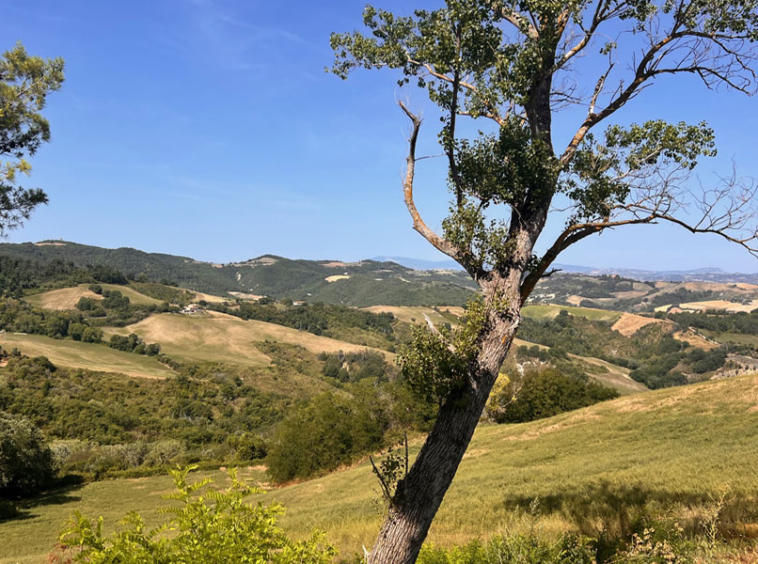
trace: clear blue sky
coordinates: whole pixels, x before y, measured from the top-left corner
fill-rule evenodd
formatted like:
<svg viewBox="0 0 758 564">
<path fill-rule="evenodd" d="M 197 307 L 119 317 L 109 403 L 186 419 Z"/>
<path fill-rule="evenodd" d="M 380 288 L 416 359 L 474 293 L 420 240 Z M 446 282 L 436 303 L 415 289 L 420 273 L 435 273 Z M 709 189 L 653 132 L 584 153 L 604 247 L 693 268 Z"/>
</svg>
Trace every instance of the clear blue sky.
<svg viewBox="0 0 758 564">
<path fill-rule="evenodd" d="M 68 78 L 61 92 L 52 96 L 47 109 L 54 140 L 36 155 L 31 183 L 48 191 L 51 204 L 35 213 L 31 221 L 8 238 L 14 242 L 58 238 L 108 247 L 126 246 L 223 262 L 272 253 L 295 258 L 338 258 L 350 260 L 385 254 L 432 259 L 443 258 L 413 231 L 401 198 L 400 181 L 407 147 L 403 135 L 407 124 L 394 103 L 399 95 L 422 108 L 424 93 L 411 89 L 399 93 L 391 75 L 360 72 L 345 83 L 323 71 L 332 60 L 328 33 L 358 28 L 365 1 L 164 0 L 115 2 L 41 0 L 1 1 L 0 35 L 4 50 L 20 39 L 31 53 L 66 58 Z M 733 158 L 743 175 L 757 176 L 758 100 L 727 92 L 710 92 L 693 80 L 663 80 L 637 99 L 633 107 L 617 115 L 621 124 L 651 118 L 697 122 L 707 118 L 718 134 L 720 155 L 699 169 L 704 182 L 712 181 L 714 172 L 729 173 Z M 584 242 L 561 257 L 560 262 L 585 265 L 666 269 L 717 266 L 731 271 L 758 272 L 758 262 L 745 252 L 707 236 L 694 237 L 672 227 L 631 227 Z M 430 224 L 438 225 L 448 206 L 442 160 L 425 160 L 418 170 L 418 204 Z M 437 6 L 437 2 L 389 0 L 376 4 L 405 13 L 411 5 Z M 422 148 L 435 153 L 435 134 L 429 126 Z M 559 125 L 556 137 L 565 136 L 570 128 Z M 545 245 L 557 224 L 546 233 Z"/>
</svg>

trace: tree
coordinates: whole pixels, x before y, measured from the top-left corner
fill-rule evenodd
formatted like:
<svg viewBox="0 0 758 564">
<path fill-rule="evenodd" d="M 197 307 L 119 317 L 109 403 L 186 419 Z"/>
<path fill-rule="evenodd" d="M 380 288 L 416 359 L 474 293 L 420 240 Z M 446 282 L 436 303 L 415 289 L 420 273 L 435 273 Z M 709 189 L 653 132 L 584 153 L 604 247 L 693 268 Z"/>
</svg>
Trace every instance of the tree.
<svg viewBox="0 0 758 564">
<path fill-rule="evenodd" d="M 12 499 L 31 495 L 51 484 L 56 471 L 52 452 L 38 429 L 25 419 L 18 419 L 0 412 L 0 498 Z"/>
<path fill-rule="evenodd" d="M 625 225 L 671 222 L 695 233 L 712 233 L 758 254 L 752 187 L 734 174 L 715 187 L 695 190 L 688 181 L 699 159 L 716 154 L 714 132 L 705 124 L 668 123 L 658 119 L 626 125 L 611 122 L 618 111 L 660 79 L 690 74 L 710 88 L 723 88 L 749 94 L 755 92 L 755 43 L 758 38 L 758 1 L 748 0 L 447 0 L 443 8 L 402 17 L 368 6 L 363 17 L 368 33 L 333 34 L 330 41 L 336 56 L 332 72 L 344 79 L 355 69 L 393 69 L 401 86 L 414 82 L 441 111 L 438 136 L 446 162 L 452 202 L 440 234 L 427 225 L 413 201 L 421 117 L 402 101 L 400 107 L 410 121 L 409 151 L 402 191 L 415 229 L 436 248 L 459 262 L 478 284 L 482 295 L 461 331 L 442 331 L 430 324 L 406 356 L 406 376 L 431 387 L 439 406 L 435 424 L 410 471 L 398 486 L 369 560 L 373 563 L 413 563 L 462 458 L 521 321 L 520 309 L 540 279 L 551 274 L 551 265 L 563 250 L 594 234 Z M 569 213 L 564 229 L 540 257 L 534 249 L 555 203 Z M 569 142 L 561 146 L 553 139 L 553 116 L 570 107 L 565 119 L 581 114 Z M 461 121 L 475 122 L 462 130 Z"/>
<path fill-rule="evenodd" d="M 47 195 L 41 190 L 36 188 L 26 189 L 17 185 L 17 175 L 30 173 L 32 167 L 26 159 L 35 154 L 41 144 L 50 140 L 50 124 L 40 113 L 44 108 L 48 94 L 59 89 L 64 79 L 64 61 L 59 58 L 48 60 L 29 55 L 20 43 L 13 48 L 0 56 L 0 235 L 21 224 L 39 204 L 47 203 Z"/>
</svg>

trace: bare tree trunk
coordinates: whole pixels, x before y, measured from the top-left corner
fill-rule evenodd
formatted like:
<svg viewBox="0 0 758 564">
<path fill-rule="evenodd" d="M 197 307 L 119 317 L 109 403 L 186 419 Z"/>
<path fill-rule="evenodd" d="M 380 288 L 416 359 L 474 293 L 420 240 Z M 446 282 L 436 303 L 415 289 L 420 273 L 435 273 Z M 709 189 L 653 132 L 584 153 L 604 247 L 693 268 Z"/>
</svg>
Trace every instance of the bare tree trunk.
<svg viewBox="0 0 758 564">
<path fill-rule="evenodd" d="M 458 397 L 449 398 L 440 410 L 435 423 L 408 475 L 399 485 L 391 507 L 368 560 L 369 564 L 413 564 L 416 560 L 422 545 L 445 494 L 451 484 L 472 437 L 503 362 L 510 348 L 517 327 L 500 319 L 495 327 L 491 328 L 484 339 L 475 370 L 471 375 L 471 386 Z"/>
</svg>

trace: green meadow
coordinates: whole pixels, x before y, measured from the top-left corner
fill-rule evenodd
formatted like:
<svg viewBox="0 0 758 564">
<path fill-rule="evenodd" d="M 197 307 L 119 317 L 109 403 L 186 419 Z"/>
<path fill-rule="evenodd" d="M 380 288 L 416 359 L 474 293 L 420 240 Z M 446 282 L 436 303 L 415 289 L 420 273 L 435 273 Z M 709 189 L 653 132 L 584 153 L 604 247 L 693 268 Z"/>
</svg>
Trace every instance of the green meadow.
<svg viewBox="0 0 758 564">
<path fill-rule="evenodd" d="M 505 532 L 515 533 L 536 527 L 541 535 L 554 538 L 567 529 L 595 535 L 600 529 L 623 530 L 640 512 L 669 513 L 688 531 L 701 532 L 703 521 L 719 498 L 725 501 L 724 526 L 740 535 L 755 534 L 758 500 L 758 376 L 748 376 L 629 396 L 536 422 L 508 426 L 480 425 L 431 531 L 429 541 L 444 546 Z M 138 510 L 154 525 L 158 508 L 168 503 L 160 497 L 172 488 L 170 477 L 126 479 L 94 483 L 45 496 L 26 508 L 23 517 L 0 524 L 0 564 L 43 562 L 67 516 L 78 509 L 91 516 L 104 515 L 106 527 L 112 530 L 127 511 Z M 323 529 L 346 557 L 371 545 L 380 523 L 379 487 L 367 461 L 323 477 L 269 491 L 261 500 L 281 502 L 288 510 L 281 524 L 295 536 L 305 535 L 314 528 Z M 266 482 L 261 468 L 246 470 L 243 475 L 257 483 Z M 419 438 L 412 443 L 412 453 L 419 448 Z"/>
</svg>

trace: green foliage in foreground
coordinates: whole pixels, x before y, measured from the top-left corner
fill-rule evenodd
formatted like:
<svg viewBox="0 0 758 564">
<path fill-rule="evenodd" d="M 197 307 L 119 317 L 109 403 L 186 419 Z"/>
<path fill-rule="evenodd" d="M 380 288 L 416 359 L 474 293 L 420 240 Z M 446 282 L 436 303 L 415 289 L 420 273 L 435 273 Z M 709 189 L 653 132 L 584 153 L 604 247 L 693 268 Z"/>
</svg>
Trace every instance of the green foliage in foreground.
<svg viewBox="0 0 758 564">
<path fill-rule="evenodd" d="M 494 537 L 487 542 L 474 541 L 466 545 L 447 550 L 427 546 L 422 549 L 417 564 L 595 564 L 599 563 L 620 564 L 690 564 L 693 560 L 694 546 L 684 541 L 675 523 L 661 522 L 653 523 L 661 528 L 656 529 L 645 519 L 636 524 L 642 531 L 631 535 L 629 542 L 612 547 L 606 546 L 606 540 L 602 537 L 591 539 L 566 532 L 558 542 L 545 541 L 532 531 L 525 534 Z"/>
<path fill-rule="evenodd" d="M 57 556 L 59 561 L 93 564 L 192 564 L 228 563 L 253 564 L 329 564 L 337 551 L 325 542 L 321 534 L 315 533 L 307 540 L 294 542 L 276 524 L 277 517 L 283 513 L 281 506 L 246 503 L 245 499 L 252 494 L 262 492 L 239 482 L 234 471 L 230 472 L 232 486 L 224 491 L 206 489 L 211 479 L 190 483 L 186 479 L 190 469 L 173 472 L 176 491 L 163 497 L 180 502 L 179 506 L 164 509 L 164 513 L 170 516 L 159 528 L 146 530 L 143 519 L 137 514 L 129 514 L 124 521 L 124 528 L 118 533 L 109 537 L 103 533 L 101 517 L 95 524 L 78 512 L 61 536 L 62 550 Z"/>
</svg>

